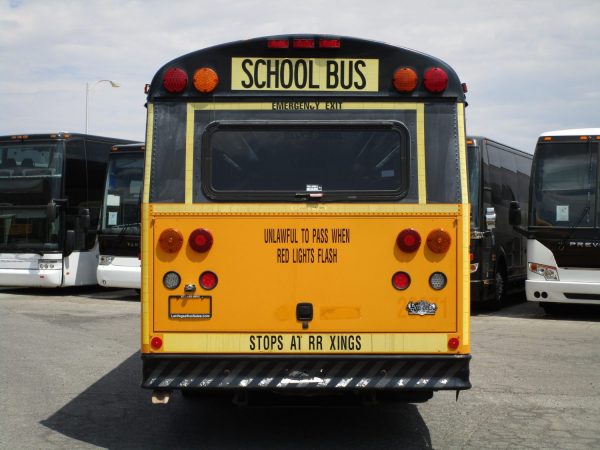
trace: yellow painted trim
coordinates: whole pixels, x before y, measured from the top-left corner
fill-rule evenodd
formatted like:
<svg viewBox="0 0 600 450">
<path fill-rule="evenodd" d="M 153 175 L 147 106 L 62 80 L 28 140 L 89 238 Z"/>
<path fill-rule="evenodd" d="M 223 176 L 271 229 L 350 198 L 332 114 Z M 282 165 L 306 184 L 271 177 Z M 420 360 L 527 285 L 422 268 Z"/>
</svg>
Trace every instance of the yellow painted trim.
<svg viewBox="0 0 600 450">
<path fill-rule="evenodd" d="M 417 161 L 418 199 L 419 204 L 425 204 L 427 200 L 426 190 L 425 139 L 424 104 L 420 103 L 380 102 L 341 102 L 341 110 L 414 110 L 416 114 Z M 192 203 L 193 183 L 193 173 L 194 111 L 241 110 L 273 110 L 273 102 L 257 102 L 249 103 L 234 102 L 230 103 L 188 103 L 187 110 L 185 189 L 185 204 Z M 315 110 L 326 110 L 327 101 L 309 102 L 315 106 Z"/>
<path fill-rule="evenodd" d="M 195 110 L 209 111 L 230 110 L 264 110 L 273 111 L 273 104 L 278 102 L 227 102 L 211 103 L 207 102 L 189 103 L 188 106 Z M 423 103 L 385 102 L 350 102 L 342 101 L 341 110 L 414 110 L 423 115 Z M 308 102 L 316 104 L 319 103 L 315 110 L 326 110 L 327 101 L 320 101 L 318 102 Z"/>
<path fill-rule="evenodd" d="M 190 103 L 187 107 L 186 134 L 186 143 L 185 166 L 185 173 L 184 177 L 185 181 L 185 204 L 192 204 L 193 192 L 193 175 L 194 141 L 194 110 Z"/>
<path fill-rule="evenodd" d="M 463 302 L 462 330 L 463 340 L 462 344 L 466 346 L 470 345 L 470 280 L 469 259 L 470 213 L 470 206 L 468 200 L 466 151 L 466 140 L 464 108 L 464 103 L 457 103 L 457 121 L 458 133 L 459 155 L 459 164 L 461 183 L 461 198 L 464 209 L 462 216 L 462 227 L 461 234 L 463 238 L 462 253 L 463 255 L 459 272 L 463 274 L 462 278 Z"/>
<path fill-rule="evenodd" d="M 154 118 L 153 103 L 147 103 L 147 119 L 146 138 L 145 149 L 146 147 L 145 156 L 144 181 L 143 203 L 148 203 L 149 201 L 150 177 L 151 171 L 151 163 L 153 151 L 153 142 Z"/>
<path fill-rule="evenodd" d="M 150 294 L 147 289 L 152 285 L 149 282 L 149 240 L 149 206 L 148 208 L 149 197 L 151 166 L 153 147 L 154 116 L 153 103 L 147 103 L 147 110 L 146 149 L 145 157 L 144 180 L 144 185 L 142 209 L 141 252 L 142 268 L 141 293 L 140 304 L 141 312 L 140 316 L 141 324 L 141 341 L 142 349 L 149 347 L 149 341 L 150 319 L 149 315 L 150 301 Z"/>
<path fill-rule="evenodd" d="M 239 214 L 246 215 L 250 214 L 261 215 L 276 214 L 301 215 L 305 216 L 310 214 L 321 215 L 375 215 L 382 215 L 386 214 L 395 215 L 457 216 L 460 211 L 460 206 L 456 204 L 330 204 L 326 203 L 268 204 L 207 203 L 187 204 L 177 204 L 155 203 L 152 207 L 154 215 L 161 215 L 210 214 Z"/>
<path fill-rule="evenodd" d="M 149 339 L 151 319 L 149 314 L 151 301 L 150 303 L 151 294 L 147 291 L 151 288 L 152 284 L 150 281 L 150 270 L 151 256 L 149 250 L 150 245 L 149 230 L 149 205 L 146 203 L 142 203 L 142 227 L 141 238 L 142 242 L 141 251 L 141 300 L 141 326 L 142 348 L 149 345 L 150 337 Z"/>
<path fill-rule="evenodd" d="M 426 354 L 449 353 L 447 347 L 448 333 L 356 333 L 351 336 L 360 336 L 360 349 L 341 351 L 329 351 L 329 336 L 350 336 L 346 333 L 317 333 L 322 337 L 324 345 L 322 350 L 308 351 L 308 345 L 309 333 L 278 333 L 273 335 L 282 336 L 284 351 L 250 351 L 250 336 L 257 334 L 245 333 L 161 333 L 163 341 L 163 346 L 160 351 L 153 353 L 236 354 L 301 354 L 330 354 L 334 353 L 347 354 L 392 354 L 405 353 Z M 291 350 L 290 342 L 293 336 L 301 336 L 302 344 L 300 350 Z"/>
<path fill-rule="evenodd" d="M 419 103 L 417 110 L 417 122 L 416 126 L 417 130 L 417 160 L 418 168 L 417 173 L 418 177 L 418 200 L 419 204 L 427 204 L 426 186 L 425 141 L 424 107 L 425 106 Z"/>
</svg>

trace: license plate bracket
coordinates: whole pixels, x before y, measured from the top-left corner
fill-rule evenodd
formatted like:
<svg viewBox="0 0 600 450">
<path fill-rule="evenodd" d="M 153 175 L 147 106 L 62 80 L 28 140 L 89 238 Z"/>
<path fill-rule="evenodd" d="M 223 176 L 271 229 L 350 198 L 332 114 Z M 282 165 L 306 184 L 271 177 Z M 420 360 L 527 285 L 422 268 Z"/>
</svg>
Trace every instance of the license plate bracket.
<svg viewBox="0 0 600 450">
<path fill-rule="evenodd" d="M 169 319 L 210 319 L 212 316 L 212 296 L 196 295 L 179 295 L 177 296 L 169 296 Z"/>
</svg>

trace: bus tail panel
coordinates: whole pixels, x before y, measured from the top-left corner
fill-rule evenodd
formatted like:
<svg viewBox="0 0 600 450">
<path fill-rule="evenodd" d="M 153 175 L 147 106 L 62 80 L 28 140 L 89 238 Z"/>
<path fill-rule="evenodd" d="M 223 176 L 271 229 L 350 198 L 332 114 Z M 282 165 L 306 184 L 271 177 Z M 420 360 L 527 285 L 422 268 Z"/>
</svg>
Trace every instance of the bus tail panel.
<svg viewBox="0 0 600 450">
<path fill-rule="evenodd" d="M 234 218 L 225 215 L 179 216 L 156 216 L 153 227 L 154 250 L 153 285 L 153 328 L 155 333 L 164 333 L 179 341 L 170 348 L 187 353 L 212 351 L 202 343 L 202 348 L 177 336 L 182 333 L 278 334 L 295 333 L 345 334 L 402 333 L 441 333 L 443 340 L 431 345 L 433 353 L 446 346 L 445 334 L 458 332 L 459 290 L 457 267 L 459 252 L 458 215 L 366 214 L 359 215 L 242 215 Z M 433 232 L 444 231 L 450 242 L 449 248 L 441 253 L 432 252 L 427 241 Z M 414 251 L 401 250 L 396 242 L 403 230 L 411 230 L 417 233 L 413 239 L 421 241 Z M 201 229 L 210 234 L 211 246 L 207 251 L 195 251 L 190 241 Z M 174 253 L 163 247 L 164 237 L 171 229 L 182 237 L 182 248 Z M 253 353 L 252 342 L 242 337 L 240 353 Z M 228 347 L 215 339 L 214 347 L 220 351 Z M 210 272 L 208 287 L 202 277 Z"/>
</svg>

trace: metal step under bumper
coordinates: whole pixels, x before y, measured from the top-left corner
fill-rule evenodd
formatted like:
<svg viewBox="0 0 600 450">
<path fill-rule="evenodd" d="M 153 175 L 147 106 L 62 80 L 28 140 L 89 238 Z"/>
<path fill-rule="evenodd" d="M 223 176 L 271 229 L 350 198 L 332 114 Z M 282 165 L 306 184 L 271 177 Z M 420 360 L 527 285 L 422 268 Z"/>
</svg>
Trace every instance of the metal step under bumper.
<svg viewBox="0 0 600 450">
<path fill-rule="evenodd" d="M 142 387 L 155 390 L 237 390 L 336 391 L 401 390 L 412 391 L 462 390 L 470 388 L 469 369 L 470 355 L 404 355 L 400 356 L 380 355 L 358 356 L 320 355 L 316 356 L 302 355 L 287 356 L 281 355 L 255 355 L 249 356 L 227 355 L 220 356 L 176 355 L 154 355 L 142 354 L 143 374 Z"/>
</svg>

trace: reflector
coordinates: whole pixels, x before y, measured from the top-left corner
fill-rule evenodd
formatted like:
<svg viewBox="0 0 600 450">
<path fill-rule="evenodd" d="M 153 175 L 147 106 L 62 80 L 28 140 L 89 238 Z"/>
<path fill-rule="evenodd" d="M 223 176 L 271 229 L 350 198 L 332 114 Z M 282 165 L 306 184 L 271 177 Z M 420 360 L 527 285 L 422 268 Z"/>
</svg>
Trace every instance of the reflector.
<svg viewBox="0 0 600 450">
<path fill-rule="evenodd" d="M 170 253 L 174 253 L 180 250 L 182 246 L 183 240 L 183 236 L 179 231 L 172 228 L 168 228 L 161 233 L 159 239 L 159 245 L 165 252 Z"/>
<path fill-rule="evenodd" d="M 438 254 L 447 252 L 450 246 L 451 242 L 451 238 L 449 234 L 445 230 L 441 229 L 437 229 L 430 232 L 427 238 L 427 245 L 429 249 L 433 252 Z"/>
<path fill-rule="evenodd" d="M 151 339 L 150 344 L 152 348 L 152 349 L 157 350 L 161 348 L 163 344 L 163 342 L 161 338 L 157 336 L 155 336 Z"/>
<path fill-rule="evenodd" d="M 457 337 L 453 337 L 448 340 L 448 348 L 452 350 L 456 350 L 459 346 L 459 340 Z"/>
</svg>

